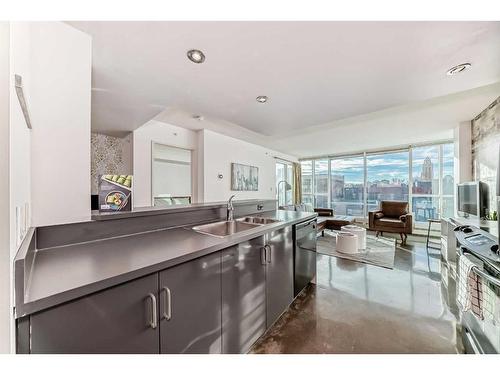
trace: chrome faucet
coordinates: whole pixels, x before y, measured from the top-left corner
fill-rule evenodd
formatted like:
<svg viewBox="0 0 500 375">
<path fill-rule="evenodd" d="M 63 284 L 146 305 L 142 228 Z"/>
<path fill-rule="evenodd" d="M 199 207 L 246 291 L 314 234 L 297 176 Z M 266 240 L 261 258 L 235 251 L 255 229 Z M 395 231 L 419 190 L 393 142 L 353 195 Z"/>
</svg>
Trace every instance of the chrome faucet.
<svg viewBox="0 0 500 375">
<path fill-rule="evenodd" d="M 233 221 L 234 219 L 234 209 L 232 201 L 235 196 L 236 195 L 232 195 L 229 199 L 227 205 L 227 221 Z"/>
</svg>

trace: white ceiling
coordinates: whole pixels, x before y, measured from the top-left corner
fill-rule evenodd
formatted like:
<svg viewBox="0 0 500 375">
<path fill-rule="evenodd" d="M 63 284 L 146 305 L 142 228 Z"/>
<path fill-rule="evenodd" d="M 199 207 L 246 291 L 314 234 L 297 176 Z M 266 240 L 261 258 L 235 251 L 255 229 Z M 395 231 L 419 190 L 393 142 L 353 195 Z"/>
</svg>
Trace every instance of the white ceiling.
<svg viewBox="0 0 500 375">
<path fill-rule="evenodd" d="M 408 105 L 491 84 L 500 81 L 500 22 L 69 22 L 74 26 L 93 36 L 92 128 L 96 131 L 116 133 L 134 130 L 155 116 L 176 125 L 171 118 L 188 118 L 195 113 L 219 123 L 219 127 L 237 129 L 246 137 L 255 137 L 261 143 L 273 143 L 283 150 L 300 156 L 304 151 L 282 142 L 299 133 L 307 134 L 320 124 L 332 124 L 344 119 L 375 112 L 397 106 Z M 206 63 L 196 65 L 187 60 L 186 51 L 192 48 L 201 49 L 206 55 Z M 445 73 L 450 67 L 463 62 L 473 63 L 471 70 L 450 78 Z M 271 98 L 265 105 L 254 101 L 257 95 L 266 95 Z"/>
<path fill-rule="evenodd" d="M 357 152 L 436 141 L 449 140 L 453 138 L 453 131 L 461 121 L 470 121 L 496 99 L 500 96 L 500 82 L 494 84 L 441 97 L 394 107 L 387 109 L 288 132 L 287 135 L 265 136 L 234 124 L 207 117 L 202 121 L 193 119 L 190 113 L 184 111 L 169 109 L 156 116 L 155 120 L 193 130 L 207 129 L 269 148 L 299 158 Z"/>
<path fill-rule="evenodd" d="M 453 139 L 453 131 L 461 121 L 470 121 L 496 99 L 500 96 L 500 83 L 484 87 L 421 102 L 395 107 L 385 110 L 317 126 L 312 127 L 303 132 L 296 132 L 285 137 L 275 139 L 272 144 L 273 148 L 301 158 L 324 155 L 331 155 L 373 150 L 429 142 Z"/>
</svg>

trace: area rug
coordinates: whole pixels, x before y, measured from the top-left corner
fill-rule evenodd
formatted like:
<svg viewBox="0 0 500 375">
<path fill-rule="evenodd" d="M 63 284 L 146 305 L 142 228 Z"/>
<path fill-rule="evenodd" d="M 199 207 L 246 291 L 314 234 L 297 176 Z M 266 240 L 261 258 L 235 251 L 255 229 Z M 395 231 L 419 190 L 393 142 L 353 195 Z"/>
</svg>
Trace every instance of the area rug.
<svg viewBox="0 0 500 375">
<path fill-rule="evenodd" d="M 390 269 L 393 269 L 396 245 L 396 240 L 392 238 L 386 238 L 380 237 L 378 238 L 374 235 L 367 233 L 367 246 L 366 250 L 360 250 L 360 252 L 355 254 L 347 254 L 336 251 L 336 235 L 335 231 L 325 231 L 324 237 L 318 237 L 317 244 L 317 252 L 326 255 L 333 256 L 354 261 L 368 264 Z"/>
</svg>

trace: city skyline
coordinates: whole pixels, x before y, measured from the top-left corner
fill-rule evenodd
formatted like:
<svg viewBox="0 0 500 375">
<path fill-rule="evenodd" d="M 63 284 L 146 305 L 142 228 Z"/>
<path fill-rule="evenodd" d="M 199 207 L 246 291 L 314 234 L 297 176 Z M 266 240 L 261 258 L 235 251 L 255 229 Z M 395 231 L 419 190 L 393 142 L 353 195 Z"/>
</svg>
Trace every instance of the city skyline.
<svg viewBox="0 0 500 375">
<path fill-rule="evenodd" d="M 363 156 L 347 157 L 330 160 L 330 192 L 328 174 L 328 159 L 314 160 L 315 174 L 315 192 L 311 192 L 312 184 L 312 162 L 302 162 L 303 192 L 305 201 L 313 203 L 316 207 L 327 207 L 335 209 L 339 214 L 362 216 L 363 212 L 365 190 L 367 194 L 366 201 L 369 210 L 376 208 L 381 200 L 409 200 L 410 191 L 413 195 L 411 205 L 417 221 L 425 221 L 428 217 L 436 218 L 439 212 L 448 215 L 453 212 L 453 198 L 448 197 L 454 195 L 453 158 L 453 143 L 442 146 L 442 164 L 440 169 L 440 146 L 429 146 L 412 149 L 412 165 L 410 169 L 410 151 L 404 151 L 366 156 L 367 184 L 365 188 L 365 169 Z M 409 186 L 410 170 L 412 175 L 412 187 Z M 444 195 L 442 199 L 436 197 L 440 192 Z M 438 179 L 442 168 L 442 182 Z"/>
<path fill-rule="evenodd" d="M 398 180 L 404 183 L 408 184 L 409 176 L 409 151 L 397 152 L 372 155 L 367 155 L 367 181 L 370 182 L 385 180 L 393 181 Z M 364 184 L 364 163 L 363 156 L 358 156 L 331 160 L 331 169 L 332 175 L 343 175 L 345 184 Z M 425 159 L 429 157 L 433 167 L 433 179 L 439 178 L 439 149 L 437 146 L 418 147 L 412 150 L 412 174 L 414 180 L 419 180 Z M 453 177 L 453 144 L 443 146 L 443 177 L 448 176 Z M 317 160 L 315 163 L 315 175 L 328 175 L 328 160 Z M 303 165 L 303 174 L 311 174 L 311 169 Z"/>
</svg>

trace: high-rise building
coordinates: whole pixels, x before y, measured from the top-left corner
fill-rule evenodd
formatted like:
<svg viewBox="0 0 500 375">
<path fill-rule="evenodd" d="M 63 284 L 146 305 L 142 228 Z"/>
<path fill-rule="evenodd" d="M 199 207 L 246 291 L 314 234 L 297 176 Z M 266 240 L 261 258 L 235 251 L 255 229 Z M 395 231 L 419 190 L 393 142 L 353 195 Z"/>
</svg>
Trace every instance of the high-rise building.
<svg viewBox="0 0 500 375">
<path fill-rule="evenodd" d="M 427 156 L 424 161 L 422 167 L 421 176 L 421 180 L 426 181 L 432 181 L 433 177 L 433 165 L 429 156 Z"/>
<path fill-rule="evenodd" d="M 332 197 L 337 198 L 343 198 L 344 196 L 345 177 L 344 175 L 332 174 L 331 177 L 331 189 Z"/>
</svg>

